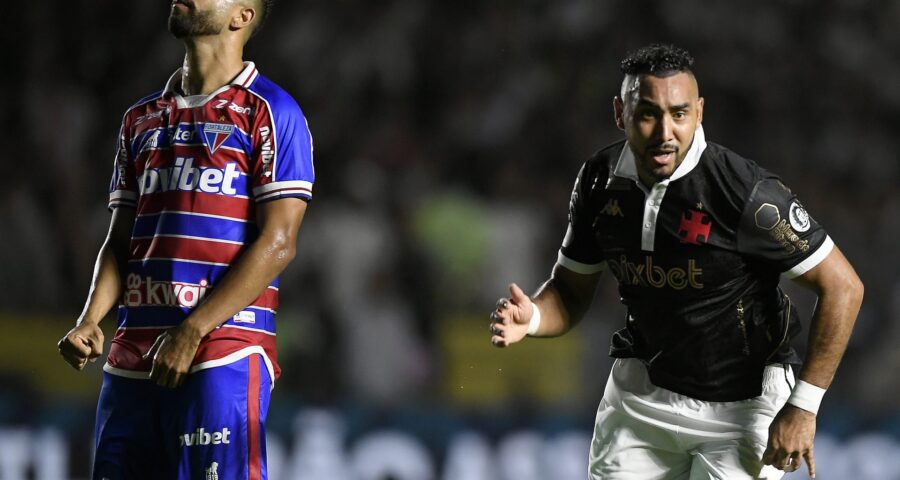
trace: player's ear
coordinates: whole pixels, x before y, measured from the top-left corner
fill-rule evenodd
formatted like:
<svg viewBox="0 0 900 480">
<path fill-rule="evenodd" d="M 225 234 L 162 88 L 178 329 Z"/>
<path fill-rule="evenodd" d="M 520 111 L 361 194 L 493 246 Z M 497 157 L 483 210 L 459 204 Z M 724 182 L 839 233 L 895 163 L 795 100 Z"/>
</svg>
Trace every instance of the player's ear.
<svg viewBox="0 0 900 480">
<path fill-rule="evenodd" d="M 697 121 L 698 127 L 701 123 L 702 125 L 703 116 L 704 98 L 699 96 L 697 105 L 698 117 Z"/>
<path fill-rule="evenodd" d="M 617 127 L 622 130 L 625 130 L 624 119 L 623 120 L 624 110 L 624 104 L 621 98 L 616 95 L 613 100 L 613 104 L 615 120 Z"/>
<path fill-rule="evenodd" d="M 250 6 L 242 6 L 232 18 L 229 25 L 232 30 L 240 30 L 246 28 L 252 28 L 250 27 L 256 16 L 256 10 Z"/>
</svg>

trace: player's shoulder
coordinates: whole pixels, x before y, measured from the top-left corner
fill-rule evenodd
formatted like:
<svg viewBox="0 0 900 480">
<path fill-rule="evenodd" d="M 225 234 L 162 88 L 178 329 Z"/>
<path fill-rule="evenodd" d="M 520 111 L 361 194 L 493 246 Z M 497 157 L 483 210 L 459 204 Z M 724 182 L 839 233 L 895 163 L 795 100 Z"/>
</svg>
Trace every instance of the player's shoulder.
<svg viewBox="0 0 900 480">
<path fill-rule="evenodd" d="M 589 175 L 593 177 L 600 177 L 605 178 L 609 176 L 610 172 L 614 170 L 623 150 L 626 146 L 626 140 L 622 139 L 605 146 L 596 151 L 585 163 L 583 167 L 582 176 Z"/>
<path fill-rule="evenodd" d="M 755 183 L 764 170 L 753 160 L 745 157 L 722 145 L 712 142 L 707 142 L 707 146 L 702 155 L 707 161 L 701 162 L 701 165 L 712 174 L 718 175 L 733 181 Z"/>
<path fill-rule="evenodd" d="M 135 101 L 125 110 L 124 117 L 126 117 L 135 112 L 163 97 L 164 93 L 164 90 L 159 90 L 147 95 L 142 97 Z"/>
<path fill-rule="evenodd" d="M 247 90 L 263 101 L 275 116 L 304 117 L 303 113 L 294 97 L 273 81 L 261 74 L 259 74 L 255 80 L 247 87 Z"/>
</svg>

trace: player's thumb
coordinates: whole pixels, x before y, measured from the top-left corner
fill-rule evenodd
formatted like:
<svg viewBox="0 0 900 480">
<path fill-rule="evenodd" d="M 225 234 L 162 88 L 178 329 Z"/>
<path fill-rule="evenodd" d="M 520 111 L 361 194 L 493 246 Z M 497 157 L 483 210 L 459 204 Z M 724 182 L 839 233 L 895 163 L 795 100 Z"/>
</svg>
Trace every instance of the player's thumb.
<svg viewBox="0 0 900 480">
<path fill-rule="evenodd" d="M 530 298 L 524 292 L 516 283 L 512 283 L 509 287 L 512 302 L 516 305 L 522 306 L 529 305 L 531 302 Z"/>
</svg>

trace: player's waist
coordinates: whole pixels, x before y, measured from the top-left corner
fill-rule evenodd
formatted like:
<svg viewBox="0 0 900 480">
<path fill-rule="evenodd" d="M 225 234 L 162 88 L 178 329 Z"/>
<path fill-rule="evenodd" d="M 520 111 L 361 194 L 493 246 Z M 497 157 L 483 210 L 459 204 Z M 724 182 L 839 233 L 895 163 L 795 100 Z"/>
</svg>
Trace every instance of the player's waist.
<svg viewBox="0 0 900 480">
<path fill-rule="evenodd" d="M 221 325 L 201 340 L 191 365 L 192 371 L 224 364 L 239 359 L 233 358 L 236 352 L 243 351 L 248 354 L 253 352 L 247 348 L 255 347 L 269 358 L 274 366 L 273 374 L 277 375 L 280 371 L 277 365 L 275 334 L 263 331 L 226 325 Z M 112 341 L 107 359 L 107 370 L 114 369 L 109 373 L 126 372 L 134 372 L 136 375 L 121 374 L 135 378 L 145 378 L 152 368 L 152 357 L 145 357 L 156 340 L 168 328 L 144 328 L 140 329 L 119 329 Z"/>
</svg>

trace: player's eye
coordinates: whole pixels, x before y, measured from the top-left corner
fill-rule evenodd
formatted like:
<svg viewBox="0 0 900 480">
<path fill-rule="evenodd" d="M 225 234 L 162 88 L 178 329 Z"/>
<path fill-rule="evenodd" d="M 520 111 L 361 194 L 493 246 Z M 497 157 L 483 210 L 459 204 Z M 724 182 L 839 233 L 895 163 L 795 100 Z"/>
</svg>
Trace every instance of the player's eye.
<svg viewBox="0 0 900 480">
<path fill-rule="evenodd" d="M 687 117 L 687 112 L 683 111 L 678 111 L 674 113 L 673 117 L 676 119 L 683 119 Z"/>
</svg>

